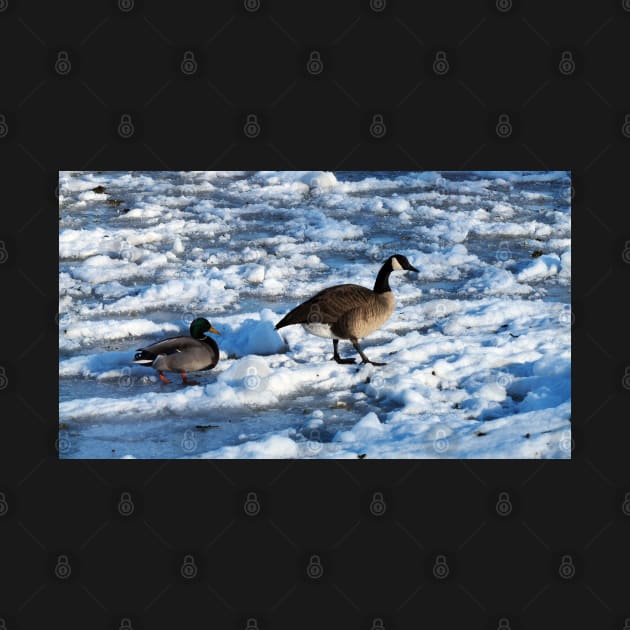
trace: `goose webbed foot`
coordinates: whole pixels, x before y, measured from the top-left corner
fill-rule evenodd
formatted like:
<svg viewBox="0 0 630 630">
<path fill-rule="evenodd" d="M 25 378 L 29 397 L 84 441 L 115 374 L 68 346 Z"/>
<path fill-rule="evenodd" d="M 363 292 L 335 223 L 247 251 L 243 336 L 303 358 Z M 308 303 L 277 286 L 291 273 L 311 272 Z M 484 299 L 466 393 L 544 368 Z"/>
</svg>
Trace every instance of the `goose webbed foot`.
<svg viewBox="0 0 630 630">
<path fill-rule="evenodd" d="M 354 358 L 341 358 L 338 352 L 338 347 L 339 339 L 333 339 L 333 344 L 334 354 L 332 360 L 336 361 L 339 364 L 353 364 L 356 362 Z"/>
<path fill-rule="evenodd" d="M 386 365 L 386 363 L 376 362 L 372 361 L 364 354 L 359 345 L 357 340 L 353 338 L 352 342 L 355 349 L 361 357 L 362 363 L 366 364 L 368 363 L 377 366 L 381 366 Z"/>
<path fill-rule="evenodd" d="M 368 364 L 368 363 L 377 366 L 383 366 L 388 364 L 385 362 L 378 362 L 372 361 L 366 358 L 364 358 L 361 363 Z"/>
<path fill-rule="evenodd" d="M 338 355 L 335 355 L 331 360 L 335 361 L 339 364 L 355 364 L 356 360 L 353 358 L 342 358 Z"/>
</svg>

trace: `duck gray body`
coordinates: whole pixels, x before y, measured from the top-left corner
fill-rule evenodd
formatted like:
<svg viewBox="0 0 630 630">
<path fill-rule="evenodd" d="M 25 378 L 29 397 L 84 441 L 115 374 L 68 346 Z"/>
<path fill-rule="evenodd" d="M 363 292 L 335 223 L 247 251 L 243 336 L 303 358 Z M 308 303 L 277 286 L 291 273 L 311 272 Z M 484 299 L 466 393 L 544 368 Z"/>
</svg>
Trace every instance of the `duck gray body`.
<svg viewBox="0 0 630 630">
<path fill-rule="evenodd" d="M 217 365 L 219 357 L 219 348 L 214 340 L 207 337 L 203 341 L 184 336 L 180 336 L 166 339 L 141 349 L 139 352 L 145 360 L 152 357 L 151 366 L 160 371 L 183 372 L 209 370 Z"/>
<path fill-rule="evenodd" d="M 340 359 L 338 352 L 338 343 L 340 339 L 350 340 L 361 357 L 364 363 L 374 363 L 367 358 L 358 345 L 358 340 L 367 336 L 382 326 L 392 314 L 395 306 L 395 299 L 388 282 L 390 272 L 397 270 L 408 270 L 417 271 L 403 255 L 394 255 L 386 261 L 379 272 L 373 290 L 354 284 L 342 284 L 325 289 L 292 310 L 276 326 L 276 330 L 288 325 L 301 324 L 309 332 L 318 336 L 333 339 L 334 354 L 333 359 L 339 363 L 353 363 L 355 359 Z"/>
<path fill-rule="evenodd" d="M 158 372 L 159 378 L 165 383 L 171 382 L 163 375 L 164 371 L 176 372 L 181 375 L 183 384 L 196 384 L 196 382 L 187 380 L 186 372 L 208 370 L 216 366 L 219 359 L 219 348 L 214 340 L 206 336 L 205 332 L 219 333 L 205 318 L 196 318 L 190 325 L 190 336 L 180 336 L 168 338 L 138 350 L 134 357 L 134 363 L 154 367 Z"/>
</svg>

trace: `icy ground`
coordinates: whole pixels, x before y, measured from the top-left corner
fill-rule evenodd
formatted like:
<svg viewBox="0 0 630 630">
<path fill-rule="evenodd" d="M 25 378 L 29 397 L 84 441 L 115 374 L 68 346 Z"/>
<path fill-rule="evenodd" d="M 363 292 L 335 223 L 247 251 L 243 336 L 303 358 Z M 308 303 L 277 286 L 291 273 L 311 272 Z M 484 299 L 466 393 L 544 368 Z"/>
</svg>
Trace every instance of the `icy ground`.
<svg viewBox="0 0 630 630">
<path fill-rule="evenodd" d="M 336 172 L 64 172 L 60 174 L 59 376 L 60 456 L 66 458 L 420 458 L 570 458 L 570 295 L 571 253 L 570 178 L 568 172 Z M 273 325 L 291 308 L 327 286 L 351 281 L 371 288 L 381 263 L 392 253 L 405 254 L 421 273 L 393 273 L 390 282 L 398 303 L 390 321 L 361 344 L 371 360 L 388 362 L 386 367 L 332 363 L 332 343 L 295 326 L 276 332 Z M 220 332 L 221 361 L 214 370 L 193 375 L 202 385 L 185 388 L 175 374 L 170 385 L 160 383 L 153 369 L 130 364 L 134 350 L 163 337 L 186 332 L 194 316 L 206 316 Z M 355 356 L 350 342 L 340 342 L 341 356 Z"/>
</svg>

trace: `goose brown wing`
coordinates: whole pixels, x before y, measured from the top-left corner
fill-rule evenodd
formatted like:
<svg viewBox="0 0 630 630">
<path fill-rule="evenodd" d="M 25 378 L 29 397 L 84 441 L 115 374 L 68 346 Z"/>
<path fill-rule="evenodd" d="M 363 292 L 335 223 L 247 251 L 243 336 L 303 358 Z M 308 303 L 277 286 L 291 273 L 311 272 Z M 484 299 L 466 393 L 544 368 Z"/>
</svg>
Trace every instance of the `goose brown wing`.
<svg viewBox="0 0 630 630">
<path fill-rule="evenodd" d="M 295 324 L 313 323 L 334 324 L 343 314 L 352 309 L 369 304 L 373 297 L 373 292 L 368 288 L 354 284 L 344 284 L 331 287 L 323 290 L 291 311 L 276 325 L 276 329 Z"/>
</svg>

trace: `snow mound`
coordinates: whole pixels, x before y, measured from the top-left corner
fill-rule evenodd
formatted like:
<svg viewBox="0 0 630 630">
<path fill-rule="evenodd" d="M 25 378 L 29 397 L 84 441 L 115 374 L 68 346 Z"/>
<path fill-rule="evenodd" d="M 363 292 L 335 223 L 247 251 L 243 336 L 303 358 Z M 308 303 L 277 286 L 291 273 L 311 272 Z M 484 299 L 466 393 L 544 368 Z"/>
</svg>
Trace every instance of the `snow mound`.
<svg viewBox="0 0 630 630">
<path fill-rule="evenodd" d="M 518 274 L 517 279 L 521 282 L 533 282 L 543 280 L 559 273 L 561 266 L 560 258 L 554 254 L 549 255 L 544 255 L 537 258 L 526 267 Z"/>
<path fill-rule="evenodd" d="M 273 435 L 269 437 L 258 441 L 251 441 L 241 444 L 233 446 L 228 446 L 205 453 L 198 456 L 200 458 L 223 459 L 293 459 L 298 457 L 298 447 L 295 441 L 286 436 L 278 435 Z"/>
</svg>

